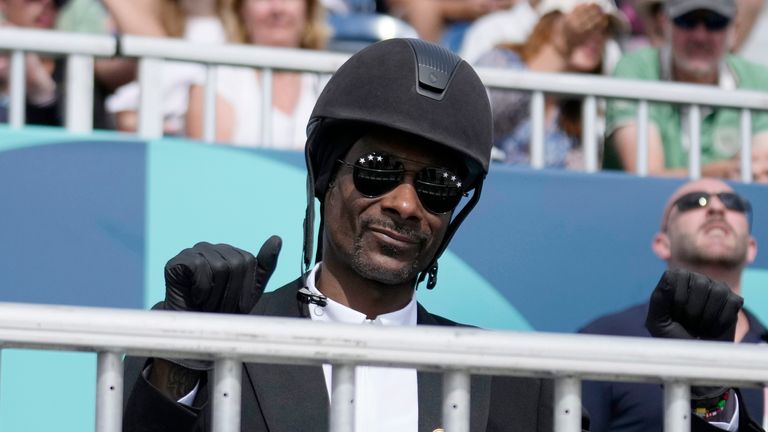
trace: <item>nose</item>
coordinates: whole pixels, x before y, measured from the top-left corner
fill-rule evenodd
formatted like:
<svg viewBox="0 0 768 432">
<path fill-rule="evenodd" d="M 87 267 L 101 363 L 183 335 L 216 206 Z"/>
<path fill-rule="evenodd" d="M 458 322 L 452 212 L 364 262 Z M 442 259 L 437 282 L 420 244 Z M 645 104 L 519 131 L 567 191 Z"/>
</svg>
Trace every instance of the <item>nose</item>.
<svg viewBox="0 0 768 432">
<path fill-rule="evenodd" d="M 415 188 L 412 183 L 405 181 L 389 192 L 382 197 L 380 202 L 383 210 L 388 213 L 395 214 L 403 220 L 419 220 L 424 210 L 419 199 Z"/>
<path fill-rule="evenodd" d="M 719 212 L 720 213 L 724 213 L 726 210 L 726 208 L 719 197 L 717 195 L 713 195 L 710 197 L 710 201 L 707 207 L 708 212 L 713 213 Z"/>
</svg>

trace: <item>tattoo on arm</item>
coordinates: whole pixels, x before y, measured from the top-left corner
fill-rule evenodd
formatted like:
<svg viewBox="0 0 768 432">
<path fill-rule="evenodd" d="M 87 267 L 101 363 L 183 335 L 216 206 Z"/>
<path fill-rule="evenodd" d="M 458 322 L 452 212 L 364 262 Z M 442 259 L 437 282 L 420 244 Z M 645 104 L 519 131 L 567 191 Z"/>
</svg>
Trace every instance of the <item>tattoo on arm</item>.
<svg viewBox="0 0 768 432">
<path fill-rule="evenodd" d="M 165 395 L 173 400 L 177 400 L 189 393 L 195 386 L 200 379 L 201 372 L 189 369 L 183 367 L 163 359 L 155 359 L 154 361 L 149 379 L 151 384 L 160 390 Z"/>
</svg>

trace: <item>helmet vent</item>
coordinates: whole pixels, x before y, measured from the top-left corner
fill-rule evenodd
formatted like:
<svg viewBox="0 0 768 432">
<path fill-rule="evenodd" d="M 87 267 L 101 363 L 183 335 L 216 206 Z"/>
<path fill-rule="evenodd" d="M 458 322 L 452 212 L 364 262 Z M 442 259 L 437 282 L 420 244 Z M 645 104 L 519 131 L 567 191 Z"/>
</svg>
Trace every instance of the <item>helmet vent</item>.
<svg viewBox="0 0 768 432">
<path fill-rule="evenodd" d="M 429 97 L 436 100 L 442 100 L 448 87 L 450 80 L 458 65 L 463 60 L 447 49 L 418 39 L 407 39 L 414 51 L 418 68 L 417 71 L 417 92 L 422 95 Z"/>
</svg>

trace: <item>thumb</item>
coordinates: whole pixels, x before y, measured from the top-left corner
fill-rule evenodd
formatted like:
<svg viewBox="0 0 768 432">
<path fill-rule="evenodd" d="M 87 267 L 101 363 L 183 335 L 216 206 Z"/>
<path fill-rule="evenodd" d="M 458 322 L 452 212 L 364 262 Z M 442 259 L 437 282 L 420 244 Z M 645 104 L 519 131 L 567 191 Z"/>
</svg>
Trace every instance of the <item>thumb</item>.
<svg viewBox="0 0 768 432">
<path fill-rule="evenodd" d="M 256 257 L 256 266 L 254 278 L 254 283 L 247 285 L 241 294 L 239 309 L 243 313 L 249 313 L 257 303 L 265 289 L 268 282 L 276 268 L 278 256 L 282 246 L 282 240 L 279 236 L 273 235 L 263 244 Z"/>
</svg>

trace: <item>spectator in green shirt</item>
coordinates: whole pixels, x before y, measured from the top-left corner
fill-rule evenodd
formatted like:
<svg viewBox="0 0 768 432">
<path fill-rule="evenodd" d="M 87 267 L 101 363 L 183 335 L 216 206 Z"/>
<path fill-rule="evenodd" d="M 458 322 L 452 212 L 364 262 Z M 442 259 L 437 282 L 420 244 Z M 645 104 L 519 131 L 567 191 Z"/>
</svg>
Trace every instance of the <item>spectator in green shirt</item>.
<svg viewBox="0 0 768 432">
<path fill-rule="evenodd" d="M 768 69 L 727 53 L 735 35 L 734 17 L 737 11 L 735 0 L 668 0 L 665 4 L 665 42 L 661 48 L 647 48 L 625 55 L 617 65 L 614 75 L 623 78 L 714 85 L 724 89 L 744 89 L 768 91 Z M 658 175 L 686 175 L 690 140 L 687 134 L 687 108 L 668 104 L 649 104 L 649 127 L 647 132 L 649 148 L 648 173 Z M 730 178 L 739 178 L 740 114 L 739 110 L 702 107 L 701 128 L 701 159 L 703 176 Z M 636 102 L 613 100 L 608 105 L 606 116 L 608 140 L 604 162 L 605 167 L 634 171 L 636 163 Z M 752 112 L 753 174 L 755 181 L 768 181 L 768 112 Z"/>
</svg>

